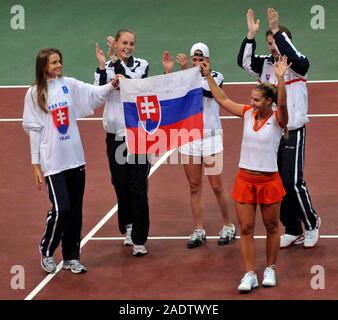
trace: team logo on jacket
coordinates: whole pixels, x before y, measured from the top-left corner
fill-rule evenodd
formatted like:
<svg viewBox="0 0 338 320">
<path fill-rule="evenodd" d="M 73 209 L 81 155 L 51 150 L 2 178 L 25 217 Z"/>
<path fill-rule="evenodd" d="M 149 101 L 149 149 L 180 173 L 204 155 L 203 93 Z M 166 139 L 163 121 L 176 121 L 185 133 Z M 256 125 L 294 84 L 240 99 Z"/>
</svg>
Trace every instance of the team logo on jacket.
<svg viewBox="0 0 338 320">
<path fill-rule="evenodd" d="M 159 126 L 161 121 L 161 107 L 158 99 L 156 95 L 150 96 L 137 96 L 136 101 L 138 116 L 140 122 L 145 131 L 151 134 L 155 133 Z"/>
<path fill-rule="evenodd" d="M 266 74 L 266 79 L 268 82 L 270 78 L 270 74 Z"/>
<path fill-rule="evenodd" d="M 66 134 L 69 126 L 69 120 L 68 107 L 66 106 L 59 108 L 51 111 L 54 125 L 61 134 Z"/>
</svg>

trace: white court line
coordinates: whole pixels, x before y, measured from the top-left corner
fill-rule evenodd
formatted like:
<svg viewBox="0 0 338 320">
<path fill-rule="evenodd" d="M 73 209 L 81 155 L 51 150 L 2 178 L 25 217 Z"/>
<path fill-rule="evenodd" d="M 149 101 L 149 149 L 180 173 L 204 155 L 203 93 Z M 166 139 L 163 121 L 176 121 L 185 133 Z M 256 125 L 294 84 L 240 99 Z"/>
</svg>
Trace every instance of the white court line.
<svg viewBox="0 0 338 320">
<path fill-rule="evenodd" d="M 9 89 L 24 88 L 28 88 L 32 85 L 3 85 L 5 86 L 0 86 L 0 89 Z M 245 82 L 223 82 L 223 84 L 230 85 L 246 85 L 251 84 L 249 85 L 256 84 L 257 84 L 257 81 L 251 81 Z M 308 80 L 307 83 L 337 83 L 338 81 L 338 80 Z"/>
<path fill-rule="evenodd" d="M 248 82 L 223 82 L 223 84 L 228 85 L 254 85 L 258 83 L 257 81 L 250 81 Z M 338 80 L 308 80 L 307 83 L 314 83 L 312 84 L 321 83 L 337 83 L 338 81 Z"/>
<path fill-rule="evenodd" d="M 50 282 L 62 268 L 63 262 L 62 260 L 58 265 L 55 273 L 47 275 L 25 298 L 24 300 L 31 300 Z M 101 221 L 82 239 L 80 247 L 82 248 L 92 237 L 116 212 L 118 207 L 117 204 L 101 219 Z M 160 166 L 175 150 L 176 149 L 174 149 L 167 152 L 152 166 L 150 171 L 149 174 L 149 178 Z"/>
<path fill-rule="evenodd" d="M 4 86 L 0 86 L 0 89 L 9 89 L 24 88 L 28 88 L 32 85 L 6 85 Z"/>
<path fill-rule="evenodd" d="M 310 118 L 315 118 L 319 117 L 317 118 L 324 117 L 338 117 L 338 114 L 308 114 L 310 115 L 306 115 Z M 221 116 L 219 117 L 222 121 L 222 119 L 240 119 L 240 117 L 234 116 Z"/>
<path fill-rule="evenodd" d="M 23 119 L 21 118 L 2 118 L 4 119 L 0 119 L 0 122 L 22 122 Z M 101 121 L 104 119 L 102 118 L 77 118 L 78 121 Z"/>
<path fill-rule="evenodd" d="M 329 117 L 338 117 L 338 114 L 309 114 L 308 117 L 312 118 Z M 0 119 L 0 122 L 22 122 L 22 118 L 11 118 L 13 119 L 7 118 L 9 119 Z M 102 118 L 79 118 L 76 120 L 81 121 L 102 121 Z M 240 119 L 239 117 L 235 116 L 220 116 L 220 119 Z"/>
<path fill-rule="evenodd" d="M 146 239 L 151 240 L 185 240 L 191 238 L 188 236 L 153 236 Z M 98 241 L 117 241 L 122 240 L 125 238 L 123 237 L 93 237 L 89 240 Z M 320 235 L 320 238 L 325 239 L 338 239 L 338 235 Z M 210 239 L 219 239 L 219 236 L 208 236 L 205 238 Z M 255 239 L 266 239 L 266 236 L 254 236 Z M 236 236 L 237 239 L 241 238 L 239 237 L 241 236 Z"/>
</svg>

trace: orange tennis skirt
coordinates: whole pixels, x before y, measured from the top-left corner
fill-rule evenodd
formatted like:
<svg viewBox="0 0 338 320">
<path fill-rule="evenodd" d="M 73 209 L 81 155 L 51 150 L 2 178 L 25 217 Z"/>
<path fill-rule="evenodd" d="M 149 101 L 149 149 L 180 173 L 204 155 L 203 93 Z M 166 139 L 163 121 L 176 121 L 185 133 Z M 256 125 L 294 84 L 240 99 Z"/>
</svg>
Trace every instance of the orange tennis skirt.
<svg viewBox="0 0 338 320">
<path fill-rule="evenodd" d="M 239 169 L 235 181 L 233 189 L 232 194 L 233 199 L 237 202 L 243 203 L 258 204 L 270 204 L 280 202 L 286 193 L 284 188 L 280 177 L 278 172 L 273 173 L 266 175 L 258 175 L 254 174 L 242 169 Z"/>
</svg>

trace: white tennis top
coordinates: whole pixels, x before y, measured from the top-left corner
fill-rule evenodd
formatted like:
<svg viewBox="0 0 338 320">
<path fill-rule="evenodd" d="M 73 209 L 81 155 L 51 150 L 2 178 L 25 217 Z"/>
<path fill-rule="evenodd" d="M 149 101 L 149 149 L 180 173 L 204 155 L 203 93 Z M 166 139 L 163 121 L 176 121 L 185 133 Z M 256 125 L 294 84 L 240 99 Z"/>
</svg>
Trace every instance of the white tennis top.
<svg viewBox="0 0 338 320">
<path fill-rule="evenodd" d="M 277 155 L 281 137 L 283 136 L 283 128 L 281 128 L 276 116 L 277 112 L 273 112 L 258 128 L 255 128 L 256 120 L 256 114 L 251 106 L 243 106 L 243 118 L 244 122 L 239 167 L 242 168 L 256 171 L 271 172 L 278 172 L 277 159 Z"/>
</svg>

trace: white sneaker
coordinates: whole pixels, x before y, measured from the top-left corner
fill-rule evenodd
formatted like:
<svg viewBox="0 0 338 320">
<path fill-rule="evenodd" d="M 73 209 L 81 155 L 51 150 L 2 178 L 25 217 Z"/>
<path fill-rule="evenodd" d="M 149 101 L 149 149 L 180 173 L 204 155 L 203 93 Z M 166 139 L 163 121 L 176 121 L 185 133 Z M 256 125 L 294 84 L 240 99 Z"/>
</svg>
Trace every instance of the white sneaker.
<svg viewBox="0 0 338 320">
<path fill-rule="evenodd" d="M 206 234 L 204 229 L 195 229 L 193 233 L 189 236 L 189 239 L 186 244 L 187 248 L 195 248 L 206 242 Z"/>
<path fill-rule="evenodd" d="M 224 225 L 222 229 L 219 233 L 220 239 L 219 237 L 218 244 L 220 246 L 222 246 L 227 245 L 233 243 L 236 239 L 236 230 L 234 225 L 232 224 L 231 228 L 225 225 Z"/>
<path fill-rule="evenodd" d="M 81 264 L 79 260 L 75 259 L 71 259 L 73 260 L 64 260 L 63 263 L 63 269 L 65 270 L 69 270 L 74 273 L 78 274 L 81 273 L 85 273 L 87 270 L 85 266 Z"/>
<path fill-rule="evenodd" d="M 284 248 L 289 247 L 289 246 L 294 244 L 294 245 L 303 243 L 304 241 L 304 234 L 296 235 L 287 234 L 286 233 L 282 235 L 280 241 L 280 248 Z"/>
<path fill-rule="evenodd" d="M 242 278 L 239 286 L 238 287 L 239 292 L 248 292 L 255 288 L 256 288 L 259 286 L 256 273 L 255 273 L 252 271 L 245 273 L 244 277 Z"/>
<path fill-rule="evenodd" d="M 54 273 L 56 271 L 57 267 L 56 263 L 53 257 L 46 257 L 42 256 L 41 259 L 41 265 L 44 270 L 48 273 Z"/>
<path fill-rule="evenodd" d="M 272 287 L 276 286 L 276 278 L 274 269 L 271 265 L 270 267 L 266 267 L 264 271 L 262 285 L 265 287 Z"/>
<path fill-rule="evenodd" d="M 314 229 L 310 231 L 311 230 L 306 230 L 305 232 L 304 247 L 307 248 L 313 248 L 318 243 L 319 239 L 319 230 L 321 223 L 321 219 L 318 217 L 317 227 Z"/>
<path fill-rule="evenodd" d="M 134 244 L 133 247 L 133 255 L 136 256 L 143 256 L 147 254 L 147 250 L 145 246 L 143 245 L 138 245 Z"/>
<path fill-rule="evenodd" d="M 127 226 L 126 224 L 126 235 L 124 241 L 124 246 L 132 246 L 133 244 L 131 236 L 132 228 L 132 224 L 128 224 Z"/>
</svg>

